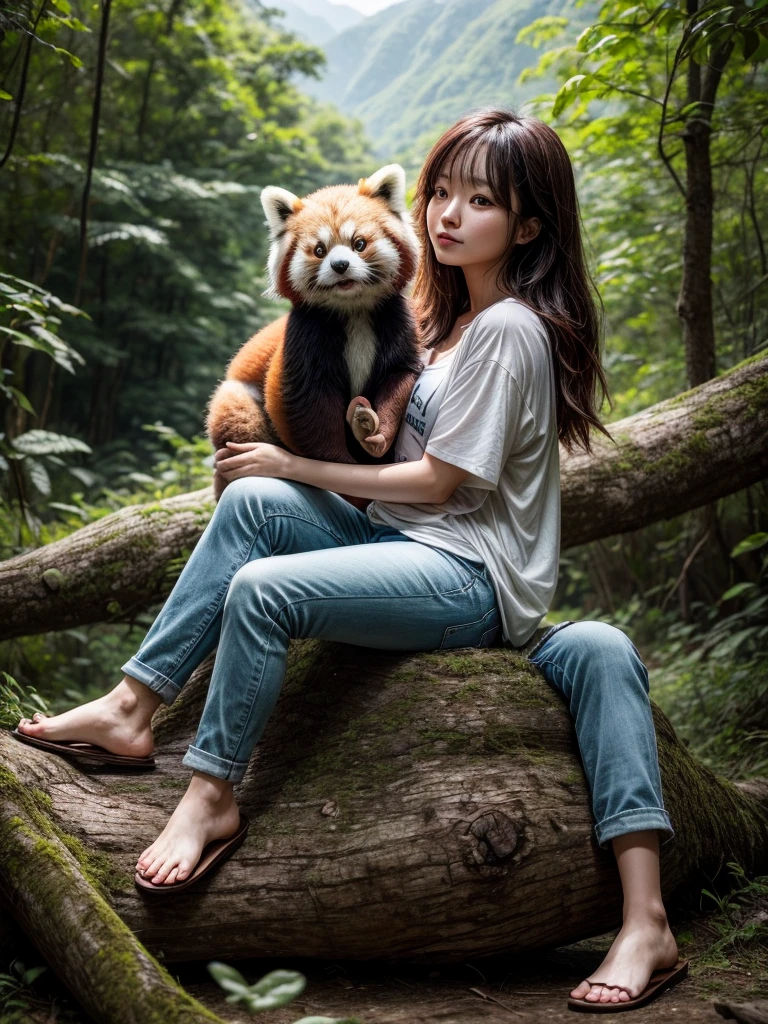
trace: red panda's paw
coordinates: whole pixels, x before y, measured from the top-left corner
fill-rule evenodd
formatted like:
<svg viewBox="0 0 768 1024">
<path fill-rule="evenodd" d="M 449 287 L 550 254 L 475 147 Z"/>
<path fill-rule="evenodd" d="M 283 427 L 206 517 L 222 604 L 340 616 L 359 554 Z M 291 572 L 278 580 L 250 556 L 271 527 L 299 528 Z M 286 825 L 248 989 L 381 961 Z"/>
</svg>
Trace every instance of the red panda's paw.
<svg viewBox="0 0 768 1024">
<path fill-rule="evenodd" d="M 378 433 L 360 440 L 360 444 L 371 456 L 378 457 L 383 456 L 386 452 L 388 447 L 386 438 L 383 434 Z"/>
<path fill-rule="evenodd" d="M 377 414 L 365 398 L 353 399 L 348 410 L 347 418 L 356 439 L 361 443 L 379 433 L 379 419 Z M 351 408 L 351 417 L 349 414 Z"/>
</svg>

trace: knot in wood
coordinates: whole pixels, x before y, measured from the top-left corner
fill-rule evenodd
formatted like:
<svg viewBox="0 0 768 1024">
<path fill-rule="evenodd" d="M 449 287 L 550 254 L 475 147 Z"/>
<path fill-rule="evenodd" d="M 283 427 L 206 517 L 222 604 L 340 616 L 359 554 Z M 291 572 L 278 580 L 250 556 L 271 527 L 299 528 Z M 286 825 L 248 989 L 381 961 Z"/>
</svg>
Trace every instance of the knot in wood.
<svg viewBox="0 0 768 1024">
<path fill-rule="evenodd" d="M 493 810 L 484 813 L 474 820 L 465 835 L 464 858 L 469 867 L 496 867 L 502 865 L 513 857 L 524 836 L 524 829 L 521 823 L 516 823 L 504 813 L 498 810 Z"/>
<path fill-rule="evenodd" d="M 45 586 L 51 593 L 57 593 L 64 581 L 64 574 L 56 568 L 51 567 L 42 573 L 42 581 Z"/>
</svg>

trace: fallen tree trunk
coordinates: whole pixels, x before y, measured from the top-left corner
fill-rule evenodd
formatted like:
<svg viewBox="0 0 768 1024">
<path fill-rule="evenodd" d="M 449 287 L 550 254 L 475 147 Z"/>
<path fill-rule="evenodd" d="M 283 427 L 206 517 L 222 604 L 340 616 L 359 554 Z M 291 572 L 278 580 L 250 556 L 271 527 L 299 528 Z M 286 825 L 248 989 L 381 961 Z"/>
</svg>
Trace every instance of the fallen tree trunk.
<svg viewBox="0 0 768 1024">
<path fill-rule="evenodd" d="M 0 888 L 13 913 L 43 955 L 95 1020 L 111 1024 L 226 1024 L 183 990 L 147 951 L 106 901 L 101 877 L 112 878 L 112 861 L 108 856 L 86 850 L 77 838 L 57 827 L 50 815 L 51 799 L 46 790 L 29 785 L 39 769 L 44 771 L 35 780 L 43 786 L 52 781 L 43 763 L 24 765 L 25 784 L 9 767 L 0 767 Z M 4 734 L 3 743 L 11 742 Z"/>
<path fill-rule="evenodd" d="M 72 971 L 89 960 L 95 933 L 83 924 L 88 887 L 101 884 L 113 909 L 149 951 L 162 951 L 165 960 L 316 957 L 455 962 L 491 954 L 567 944 L 621 924 L 621 889 L 614 854 L 598 847 L 572 720 L 566 703 L 521 654 L 502 647 L 413 653 L 379 652 L 314 640 L 293 641 L 283 692 L 236 797 L 253 824 L 247 842 L 219 872 L 198 888 L 160 906 L 133 890 L 135 856 L 159 833 L 189 782 L 180 758 L 195 732 L 214 655 L 201 665 L 173 706 L 160 710 L 155 721 L 158 770 L 149 776 L 87 774 L 57 758 L 0 734 L 0 758 L 6 766 L 0 806 L 2 858 L 0 876 L 5 897 L 62 976 L 89 987 L 92 979 Z M 654 707 L 664 796 L 677 835 L 661 848 L 664 897 L 735 859 L 749 871 L 763 868 L 768 852 L 768 784 L 733 785 L 697 762 L 679 741 L 663 712 Z M 92 917 L 101 943 L 130 943 L 123 925 L 104 908 Z M 70 834 L 63 846 L 87 852 L 97 871 L 63 853 L 48 837 L 43 819 Z M 144 955 L 135 948 L 125 960 L 131 966 Z"/>
<path fill-rule="evenodd" d="M 702 505 L 768 477 L 768 355 L 742 362 L 727 374 L 611 426 L 616 445 L 597 437 L 594 456 L 579 454 L 562 458 L 562 548 L 635 529 Z M 165 599 L 215 507 L 212 488 L 205 489 L 151 504 L 123 509 L 42 548 L 0 563 L 0 639 L 98 622 L 128 622 L 138 611 Z"/>
</svg>

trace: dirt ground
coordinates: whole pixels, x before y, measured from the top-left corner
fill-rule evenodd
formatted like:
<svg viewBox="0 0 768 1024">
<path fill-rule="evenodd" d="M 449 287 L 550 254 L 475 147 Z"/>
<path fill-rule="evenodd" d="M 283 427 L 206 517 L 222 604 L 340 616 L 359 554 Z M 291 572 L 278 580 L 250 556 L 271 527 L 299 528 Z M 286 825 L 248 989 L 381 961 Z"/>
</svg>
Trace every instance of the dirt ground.
<svg viewBox="0 0 768 1024">
<path fill-rule="evenodd" d="M 225 1001 L 224 994 L 208 974 L 205 963 L 171 964 L 167 968 L 196 998 L 232 1024 L 259 1021 L 265 1024 L 291 1024 L 306 1016 L 355 1017 L 365 1024 L 520 1024 L 579 1020 L 565 1004 L 569 990 L 598 966 L 616 933 L 611 933 L 536 955 L 499 956 L 452 966 L 395 966 L 346 961 L 241 961 L 234 964 L 251 984 L 275 968 L 299 970 L 308 978 L 303 994 L 282 1009 L 251 1015 Z M 715 1024 L 724 1019 L 714 1010 L 713 1001 L 742 1003 L 768 998 L 768 947 L 764 941 L 722 943 L 723 932 L 715 916 L 668 908 L 670 923 L 678 942 L 681 957 L 690 960 L 690 977 L 643 1008 L 631 1011 L 634 1024 L 674 1022 Z M 55 978 L 46 973 L 35 985 L 35 997 L 28 1012 L 19 1018 L 0 1014 L 0 1024 L 92 1024 Z M 768 921 L 768 900 L 751 904 L 746 913 L 757 922 Z M 17 951 L 28 967 L 44 962 L 31 946 Z M 0 971 L 8 970 L 9 951 L 4 949 Z"/>
<path fill-rule="evenodd" d="M 308 983 L 304 993 L 283 1009 L 262 1016 L 272 1024 L 292 1024 L 303 1016 L 356 1017 L 366 1024 L 500 1024 L 569 1021 L 580 1019 L 565 1004 L 569 991 L 598 965 L 616 932 L 535 956 L 500 957 L 442 968 L 413 967 L 390 970 L 352 963 L 292 964 L 292 968 L 305 973 Z M 677 1021 L 694 1024 L 724 1020 L 713 1008 L 713 1001 L 742 1002 L 768 997 L 768 961 L 759 977 L 749 957 L 740 966 L 738 957 L 732 955 L 730 968 L 698 965 L 692 951 L 681 946 L 681 956 L 691 959 L 688 978 L 647 1006 L 631 1012 L 635 1023 Z M 176 973 L 190 992 L 226 1019 L 239 1023 L 255 1020 L 216 996 L 208 984 L 200 984 L 198 972 L 190 964 Z M 277 965 L 257 961 L 236 965 L 251 983 Z"/>
</svg>

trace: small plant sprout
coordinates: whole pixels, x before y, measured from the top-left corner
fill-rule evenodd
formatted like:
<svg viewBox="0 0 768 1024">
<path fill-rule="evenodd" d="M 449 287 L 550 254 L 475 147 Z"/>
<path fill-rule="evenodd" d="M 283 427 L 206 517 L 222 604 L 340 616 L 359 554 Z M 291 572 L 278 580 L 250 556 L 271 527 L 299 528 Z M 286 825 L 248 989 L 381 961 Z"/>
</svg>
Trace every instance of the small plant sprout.
<svg viewBox="0 0 768 1024">
<path fill-rule="evenodd" d="M 213 961 L 207 965 L 208 971 L 220 986 L 227 992 L 226 1002 L 243 1005 L 250 1014 L 282 1007 L 298 996 L 306 986 L 306 978 L 299 971 L 275 970 L 267 974 L 253 985 L 249 985 L 246 980 L 235 968 L 220 962 Z M 294 1024 L 362 1024 L 357 1018 L 337 1018 L 313 1016 L 303 1018 Z"/>
</svg>

